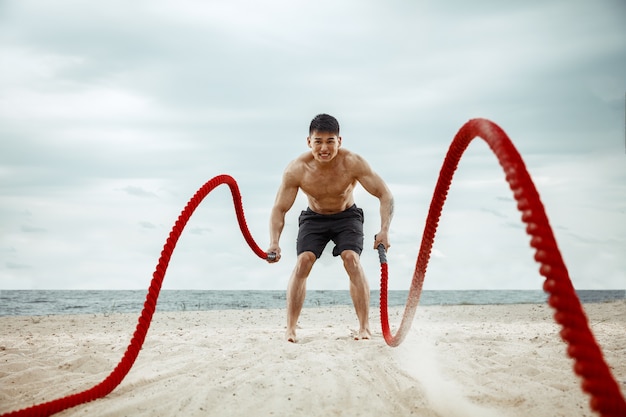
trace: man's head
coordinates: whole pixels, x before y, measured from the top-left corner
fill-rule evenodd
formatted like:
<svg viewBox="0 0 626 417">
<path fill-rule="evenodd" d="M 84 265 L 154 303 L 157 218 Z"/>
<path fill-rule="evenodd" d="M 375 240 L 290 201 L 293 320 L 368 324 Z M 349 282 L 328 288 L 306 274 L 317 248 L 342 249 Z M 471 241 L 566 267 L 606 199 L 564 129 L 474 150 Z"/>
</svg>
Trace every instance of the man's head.
<svg viewBox="0 0 626 417">
<path fill-rule="evenodd" d="M 333 133 L 339 136 L 340 132 L 340 127 L 337 119 L 330 115 L 326 114 L 319 114 L 310 122 L 309 135 L 310 135 L 315 131 L 329 133 Z"/>
<path fill-rule="evenodd" d="M 322 163 L 330 162 L 337 156 L 341 143 L 341 136 L 339 136 L 339 122 L 333 117 L 326 114 L 318 114 L 311 122 L 309 135 L 307 138 L 308 145 L 311 149 L 314 159 Z"/>
</svg>

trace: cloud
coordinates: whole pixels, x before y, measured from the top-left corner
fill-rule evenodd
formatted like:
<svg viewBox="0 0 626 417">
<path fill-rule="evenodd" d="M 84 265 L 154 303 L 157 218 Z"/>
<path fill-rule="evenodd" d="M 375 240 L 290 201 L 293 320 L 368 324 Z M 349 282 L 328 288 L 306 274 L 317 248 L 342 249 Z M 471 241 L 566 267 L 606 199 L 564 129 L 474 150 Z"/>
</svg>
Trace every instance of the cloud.
<svg viewBox="0 0 626 417">
<path fill-rule="evenodd" d="M 189 230 L 189 233 L 197 235 L 203 235 L 207 233 L 211 233 L 212 231 L 212 229 L 211 228 L 203 227 L 198 228 L 197 226 L 197 228 L 193 228 Z"/>
<path fill-rule="evenodd" d="M 139 224 L 142 228 L 149 229 L 155 229 L 157 226 L 154 224 L 150 222 L 146 221 L 140 221 Z"/>
<path fill-rule="evenodd" d="M 5 265 L 7 269 L 18 270 L 26 269 L 30 269 L 32 267 L 29 265 L 22 264 L 11 262 L 6 262 Z"/>
<path fill-rule="evenodd" d="M 148 191 L 138 186 L 133 186 L 129 185 L 121 189 L 121 191 L 123 191 L 130 195 L 138 197 L 157 197 L 157 196 L 154 192 Z"/>
<path fill-rule="evenodd" d="M 239 181 L 249 226 L 263 248 L 267 242 L 269 212 L 285 165 L 306 149 L 307 122 L 320 111 L 335 114 L 341 122 L 344 147 L 364 155 L 396 195 L 396 216 L 392 225 L 392 284 L 403 290 L 410 278 L 436 178 L 451 138 L 468 119 L 480 116 L 494 120 L 510 135 L 534 178 L 565 257 L 581 287 L 623 288 L 625 236 L 623 110 L 626 73 L 624 7 L 620 2 L 550 1 L 495 5 L 491 2 L 306 2 L 268 1 L 105 2 L 90 4 L 69 0 L 41 1 L 4 1 L 0 21 L 0 47 L 7 64 L 0 71 L 0 247 L 14 247 L 10 263 L 33 266 L 27 269 L 0 268 L 0 287 L 71 288 L 144 288 L 172 224 L 198 188 L 215 175 L 228 173 Z M 508 288 L 513 285 L 536 288 L 536 269 L 516 206 L 498 163 L 479 138 L 467 150 L 455 176 L 441 222 L 426 283 L 431 288 Z M 178 244 L 166 285 L 170 288 L 236 288 L 283 289 L 293 267 L 297 214 L 308 203 L 302 194 L 288 214 L 282 240 L 284 261 L 270 267 L 249 254 L 236 224 L 230 192 L 224 186 L 212 192 L 195 212 Z M 309 288 L 347 289 L 345 273 L 335 260 L 325 257 L 315 266 Z M 362 190 L 356 193 L 357 203 L 366 209 L 366 238 L 378 232 L 377 201 Z M 372 282 L 379 267 L 374 253 L 362 257 Z"/>
<path fill-rule="evenodd" d="M 47 230 L 45 228 L 32 226 L 28 225 L 22 225 L 20 230 L 26 233 L 45 233 Z"/>
</svg>

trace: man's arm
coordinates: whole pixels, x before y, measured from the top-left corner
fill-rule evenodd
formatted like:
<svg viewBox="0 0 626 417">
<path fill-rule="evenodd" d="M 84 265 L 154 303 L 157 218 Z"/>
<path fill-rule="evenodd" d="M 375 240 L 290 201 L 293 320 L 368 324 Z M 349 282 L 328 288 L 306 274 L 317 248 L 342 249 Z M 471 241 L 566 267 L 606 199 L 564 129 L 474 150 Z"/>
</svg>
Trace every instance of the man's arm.
<svg viewBox="0 0 626 417">
<path fill-rule="evenodd" d="M 378 245 L 382 243 L 387 250 L 390 246 L 388 235 L 391 222 L 394 210 L 394 203 L 393 196 L 386 184 L 380 176 L 372 170 L 368 163 L 362 158 L 357 155 L 357 179 L 367 192 L 379 199 L 380 205 L 381 229 L 376 235 L 373 249 L 377 249 Z"/>
<path fill-rule="evenodd" d="M 295 201 L 299 187 L 294 174 L 292 164 L 285 170 L 282 181 L 276 196 L 275 202 L 270 215 L 270 245 L 266 252 L 276 254 L 275 260 L 267 260 L 271 263 L 280 261 L 281 251 L 279 243 L 285 222 L 285 215 L 293 205 Z"/>
</svg>

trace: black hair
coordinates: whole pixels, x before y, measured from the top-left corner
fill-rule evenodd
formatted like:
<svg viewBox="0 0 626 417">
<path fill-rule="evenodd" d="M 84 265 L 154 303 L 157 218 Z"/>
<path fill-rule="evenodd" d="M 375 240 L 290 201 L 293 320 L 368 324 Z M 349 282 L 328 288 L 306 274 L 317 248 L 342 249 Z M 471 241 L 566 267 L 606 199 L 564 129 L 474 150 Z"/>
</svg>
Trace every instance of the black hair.
<svg viewBox="0 0 626 417">
<path fill-rule="evenodd" d="M 339 135 L 340 131 L 339 123 L 336 118 L 330 115 L 326 114 L 319 114 L 314 117 L 310 124 L 309 135 L 314 131 L 331 133 Z"/>
</svg>

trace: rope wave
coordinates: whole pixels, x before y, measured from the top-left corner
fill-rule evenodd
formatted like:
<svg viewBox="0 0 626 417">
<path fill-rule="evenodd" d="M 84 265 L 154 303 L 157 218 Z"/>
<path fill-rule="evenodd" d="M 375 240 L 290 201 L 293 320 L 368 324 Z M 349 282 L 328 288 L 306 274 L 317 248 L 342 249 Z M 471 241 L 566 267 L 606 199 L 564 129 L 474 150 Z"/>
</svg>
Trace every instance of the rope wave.
<svg viewBox="0 0 626 417">
<path fill-rule="evenodd" d="M 531 236 L 530 244 L 535 250 L 534 259 L 540 263 L 539 273 L 546 278 L 542 287 L 549 295 L 548 304 L 555 309 L 554 320 L 563 327 L 559 335 L 568 344 L 567 353 L 574 361 L 574 372 L 582 378 L 582 390 L 591 395 L 590 407 L 604 417 L 626 417 L 626 402 L 615 380 L 589 327 L 587 318 L 571 281 L 538 193 L 519 153 L 504 131 L 493 122 L 483 119 L 473 119 L 466 123 L 454 137 L 443 163 L 430 205 L 405 310 L 398 330 L 394 336 L 391 332 L 388 319 L 387 300 L 388 267 L 383 248 L 379 248 L 381 268 L 381 289 L 380 296 L 381 322 L 384 339 L 389 346 L 397 346 L 403 341 L 411 326 L 419 300 L 439 220 L 453 177 L 463 153 L 474 138 L 481 137 L 488 145 L 499 161 L 517 203 L 517 208 L 522 214 L 521 219 L 526 225 L 526 232 Z"/>
<path fill-rule="evenodd" d="M 591 396 L 590 407 L 604 417 L 626 417 L 626 402 L 604 359 L 601 351 L 592 334 L 580 302 L 575 292 L 554 237 L 539 196 L 519 154 L 503 130 L 493 123 L 484 119 L 473 119 L 466 123 L 456 135 L 447 153 L 433 194 L 404 314 L 397 333 L 392 336 L 388 320 L 387 301 L 388 270 L 384 248 L 379 248 L 381 267 L 381 322 L 384 339 L 391 346 L 398 346 L 404 339 L 411 326 L 419 300 L 438 223 L 454 173 L 462 155 L 471 141 L 478 136 L 485 140 L 500 162 L 522 215 L 522 221 L 527 224 L 527 233 L 531 236 L 530 245 L 536 249 L 535 260 L 541 264 L 539 271 L 546 278 L 543 289 L 550 294 L 548 302 L 556 311 L 554 315 L 555 321 L 562 326 L 561 337 L 568 345 L 567 352 L 575 361 L 574 372 L 582 378 L 582 389 Z M 189 201 L 175 223 L 165 243 L 156 267 L 137 326 L 125 353 L 115 369 L 100 383 L 84 391 L 19 410 L 0 415 L 0 417 L 48 416 L 72 407 L 104 397 L 114 390 L 123 380 L 134 364 L 148 331 L 169 262 L 177 242 L 190 217 L 201 202 L 213 189 L 222 184 L 227 184 L 231 191 L 240 229 L 248 245 L 259 258 L 266 259 L 274 255 L 264 252 L 255 242 L 248 229 L 243 211 L 241 196 L 237 183 L 230 175 L 219 175 L 206 182 Z"/>
<path fill-rule="evenodd" d="M 192 214 L 202 201 L 213 189 L 222 184 L 227 184 L 230 189 L 234 202 L 238 223 L 246 241 L 255 254 L 263 259 L 267 258 L 267 254 L 258 246 L 249 232 L 242 207 L 242 199 L 237 183 L 230 175 L 219 175 L 206 182 L 189 201 L 177 219 L 165 243 L 153 275 L 146 299 L 133 336 L 124 355 L 116 367 L 103 381 L 91 388 L 78 393 L 16 411 L 1 415 L 0 417 L 29 416 L 49 416 L 69 408 L 101 398 L 107 395 L 117 387 L 129 372 L 135 361 L 143 344 L 156 308 L 157 301 L 169 262 L 177 242 Z"/>
</svg>

